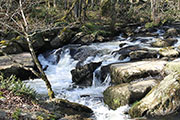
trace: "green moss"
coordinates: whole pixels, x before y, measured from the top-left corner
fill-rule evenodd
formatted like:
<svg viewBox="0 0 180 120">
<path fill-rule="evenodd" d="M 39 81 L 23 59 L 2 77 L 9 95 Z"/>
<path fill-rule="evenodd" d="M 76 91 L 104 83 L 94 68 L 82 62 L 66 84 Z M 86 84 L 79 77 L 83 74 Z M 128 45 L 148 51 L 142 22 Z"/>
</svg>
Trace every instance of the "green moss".
<svg viewBox="0 0 180 120">
<path fill-rule="evenodd" d="M 12 118 L 16 120 L 19 120 L 19 118 L 21 114 L 22 111 L 20 109 L 16 109 L 12 114 Z"/>
<path fill-rule="evenodd" d="M 156 24 L 152 22 L 149 22 L 145 24 L 145 28 L 148 28 L 146 29 L 151 28 L 158 26 L 160 24 Z"/>
<path fill-rule="evenodd" d="M 34 99 L 36 96 L 37 95 L 34 89 L 33 89 L 28 86 L 26 86 L 26 84 L 21 81 L 14 76 L 12 74 L 12 76 L 8 78 L 4 78 L 3 75 L 0 75 L 0 89 L 6 89 L 12 92 L 16 95 L 21 96 L 21 95 L 24 96 L 29 97 Z"/>
</svg>

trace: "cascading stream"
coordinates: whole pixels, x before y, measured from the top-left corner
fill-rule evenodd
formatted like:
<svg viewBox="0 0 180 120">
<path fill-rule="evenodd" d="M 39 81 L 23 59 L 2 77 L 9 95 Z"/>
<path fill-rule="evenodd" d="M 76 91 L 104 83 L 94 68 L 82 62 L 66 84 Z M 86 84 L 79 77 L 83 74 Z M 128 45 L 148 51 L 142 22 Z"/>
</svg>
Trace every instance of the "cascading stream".
<svg viewBox="0 0 180 120">
<path fill-rule="evenodd" d="M 41 63 L 44 68 L 47 67 L 46 71 L 45 72 L 52 85 L 54 92 L 55 90 L 56 97 L 61 98 L 67 99 L 70 101 L 79 103 L 85 105 L 89 107 L 93 110 L 95 115 L 92 117 L 96 120 L 125 120 L 129 119 L 129 115 L 123 114 L 129 109 L 129 105 L 121 107 L 114 111 L 115 110 L 110 110 L 103 102 L 103 92 L 110 84 L 110 75 L 108 75 L 102 84 L 100 80 L 99 81 L 99 77 L 95 77 L 100 74 L 101 67 L 104 66 L 111 64 L 111 63 L 124 62 L 130 61 L 130 58 L 126 58 L 122 60 L 119 60 L 120 54 L 113 54 L 113 52 L 118 50 L 122 48 L 122 47 L 119 47 L 119 44 L 125 43 L 124 47 L 126 47 L 132 45 L 138 45 L 145 48 L 153 49 L 155 48 L 151 48 L 149 43 L 153 42 L 153 37 L 138 37 L 139 40 L 132 42 L 131 43 L 130 38 L 126 39 L 125 39 L 120 36 L 116 40 L 112 42 L 100 43 L 96 43 L 86 46 L 88 45 L 80 46 L 76 46 L 72 49 L 77 49 L 80 47 L 84 47 L 92 49 L 98 51 L 95 55 L 87 57 L 82 63 L 83 65 L 93 62 L 102 62 L 101 66 L 97 68 L 93 74 L 93 82 L 92 86 L 84 88 L 81 88 L 77 86 L 75 88 L 72 82 L 72 76 L 70 71 L 76 67 L 76 64 L 80 61 L 78 60 L 73 59 L 71 51 L 72 48 L 67 46 L 61 49 L 60 55 L 59 53 L 60 61 L 55 65 L 51 64 L 54 62 L 53 56 L 50 56 L 46 58 L 42 55 L 39 55 L 39 59 Z M 43 81 L 39 79 L 35 79 L 37 80 L 30 80 L 26 83 L 34 88 L 38 93 L 43 94 L 47 94 L 46 87 Z M 141 39 L 146 40 L 148 40 L 146 42 L 142 42 Z M 57 53 L 57 49 L 56 52 L 54 51 L 50 53 L 54 54 L 52 53 Z M 179 44 L 179 42 L 175 45 Z"/>
</svg>

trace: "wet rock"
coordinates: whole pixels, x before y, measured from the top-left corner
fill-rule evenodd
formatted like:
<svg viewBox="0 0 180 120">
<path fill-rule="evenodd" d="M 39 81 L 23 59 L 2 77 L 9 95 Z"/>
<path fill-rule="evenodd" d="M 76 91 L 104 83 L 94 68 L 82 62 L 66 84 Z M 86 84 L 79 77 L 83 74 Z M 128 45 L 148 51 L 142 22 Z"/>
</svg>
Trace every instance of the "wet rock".
<svg viewBox="0 0 180 120">
<path fill-rule="evenodd" d="M 99 54 L 101 53 L 95 49 L 85 46 L 81 46 L 83 47 L 75 48 L 70 48 L 70 53 L 73 59 L 78 60 L 81 62 L 85 61 L 87 58 L 91 56 L 91 57 L 95 57 L 98 53 Z"/>
<path fill-rule="evenodd" d="M 55 51 L 50 51 L 43 54 L 44 58 L 50 63 L 54 65 L 55 65 L 60 61 L 60 57 L 62 50 L 60 47 L 59 49 L 53 50 Z"/>
<path fill-rule="evenodd" d="M 30 71 L 28 71 L 24 69 L 19 67 L 18 64 L 17 64 L 12 61 L 7 57 L 5 56 L 1 56 L 0 59 L 0 72 L 2 72 L 3 73 L 5 77 L 9 77 L 13 74 L 17 76 L 15 77 L 21 78 L 19 79 L 24 80 L 29 79 L 29 77 L 35 77 L 33 73 Z M 19 54 L 14 54 L 10 56 L 15 59 L 18 62 L 22 64 L 25 64 L 23 65 L 30 68 L 34 68 L 34 64 L 30 53 L 23 53 Z"/>
<path fill-rule="evenodd" d="M 89 108 L 86 106 L 76 103 L 70 102 L 66 100 L 60 99 L 52 99 L 54 100 L 47 101 L 47 102 L 44 107 L 44 108 L 49 110 L 50 111 L 55 111 L 57 113 L 69 115 L 79 115 L 80 117 L 87 118 L 92 116 L 93 115 L 93 111 Z"/>
<path fill-rule="evenodd" d="M 160 38 L 155 38 L 154 40 L 156 41 L 152 43 L 151 46 L 156 47 L 166 47 L 171 46 L 177 42 L 177 39 L 171 38 L 164 39 Z"/>
<path fill-rule="evenodd" d="M 106 65 L 108 66 L 102 66 L 101 69 L 100 73 L 101 71 L 100 75 L 101 74 L 100 78 L 102 82 L 105 80 L 109 73 L 110 69 L 110 65 Z"/>
<path fill-rule="evenodd" d="M 172 47 L 165 47 L 167 48 L 163 48 L 159 50 L 159 54 L 164 57 L 178 57 L 179 53 L 179 52 Z"/>
<path fill-rule="evenodd" d="M 119 47 L 122 47 L 128 44 L 126 43 L 121 43 L 120 42 Z"/>
<path fill-rule="evenodd" d="M 154 76 L 158 75 L 162 72 L 164 65 L 168 62 L 164 61 L 156 61 L 150 60 L 152 61 L 144 61 L 134 62 L 124 63 L 112 64 L 110 67 L 111 82 L 117 84 L 124 83 L 128 83 L 135 80 L 139 78 L 144 78 L 150 76 Z"/>
<path fill-rule="evenodd" d="M 142 99 L 157 83 L 157 81 L 152 79 L 152 80 L 141 81 L 132 83 L 126 83 L 118 85 L 112 86 L 106 89 L 103 94 L 104 96 L 104 101 L 110 108 L 115 110 L 116 109 L 121 106 L 128 104 L 131 104 Z"/>
<path fill-rule="evenodd" d="M 132 106 L 129 112 L 129 113 L 132 117 L 151 116 L 162 116 L 171 114 L 176 112 L 180 107 L 180 85 L 179 78 L 178 74 L 174 73 L 175 74 L 171 74 L 166 77 L 154 88 L 141 100 Z"/>
<path fill-rule="evenodd" d="M 92 85 L 93 77 L 93 73 L 101 64 L 101 62 L 97 63 L 90 63 L 83 66 L 80 65 L 76 66 L 76 68 L 71 71 L 72 76 L 72 80 L 75 84 L 83 86 L 90 86 Z"/>
<path fill-rule="evenodd" d="M 157 56 L 157 52 L 156 51 L 144 50 L 136 50 L 138 51 L 133 51 L 129 53 L 129 55 L 132 61 L 133 60 L 139 60 L 147 58 L 156 58 Z"/>
<path fill-rule="evenodd" d="M 118 59 L 122 60 L 126 58 L 127 57 L 129 57 L 129 53 L 132 51 L 140 50 L 141 48 L 137 45 L 133 46 L 128 46 L 121 49 L 117 51 L 115 51 L 111 54 L 121 54 L 120 58 Z"/>
</svg>

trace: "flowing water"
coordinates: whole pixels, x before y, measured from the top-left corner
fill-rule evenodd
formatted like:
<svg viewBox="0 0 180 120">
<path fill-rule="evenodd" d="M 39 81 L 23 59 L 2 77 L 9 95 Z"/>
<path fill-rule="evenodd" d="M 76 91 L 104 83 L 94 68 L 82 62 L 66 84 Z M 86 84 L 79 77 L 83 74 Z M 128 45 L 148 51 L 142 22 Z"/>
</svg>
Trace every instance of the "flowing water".
<svg viewBox="0 0 180 120">
<path fill-rule="evenodd" d="M 80 45 L 72 45 L 66 46 L 62 48 L 60 53 L 58 53 L 59 49 L 52 51 L 51 50 L 51 55 L 47 57 L 44 57 L 44 55 L 39 55 L 39 60 L 40 60 L 43 67 L 44 67 L 48 66 L 45 72 L 51 83 L 54 91 L 55 91 L 56 97 L 68 99 L 70 101 L 78 103 L 85 105 L 89 107 L 94 111 L 94 116 L 92 117 L 96 120 L 127 120 L 131 118 L 126 114 L 124 113 L 129 110 L 130 106 L 127 105 L 119 108 L 116 110 L 110 110 L 103 102 L 103 91 L 110 85 L 110 81 L 111 79 L 109 75 L 106 78 L 103 83 L 98 79 L 96 74 L 99 74 L 100 68 L 109 64 L 119 62 L 126 62 L 131 60 L 128 57 L 123 60 L 119 60 L 120 54 L 113 54 L 114 51 L 116 51 L 120 49 L 119 44 L 125 43 L 127 44 L 122 47 L 124 47 L 132 45 L 138 45 L 145 48 L 157 50 L 160 49 L 150 47 L 149 43 L 153 42 L 154 37 L 137 37 L 135 41 L 134 41 L 130 38 L 125 39 L 120 36 L 117 39 L 111 42 L 101 43 L 95 43 L 88 45 L 78 46 Z M 93 62 L 102 62 L 101 66 L 95 70 L 94 75 L 93 82 L 92 86 L 84 88 L 76 86 L 72 83 L 72 76 L 70 71 L 76 67 L 76 64 L 80 61 L 73 59 L 73 58 L 71 54 L 71 49 L 73 46 L 73 49 L 83 48 L 83 47 L 92 49 L 100 52 L 92 56 L 87 57 L 85 60 L 83 60 L 82 64 L 87 64 Z M 37 80 L 29 80 L 27 84 L 34 88 L 38 93 L 43 94 L 47 94 L 46 87 L 43 81 L 39 79 L 35 79 Z M 52 64 L 52 62 L 56 58 L 57 60 L 57 53 L 59 54 L 60 60 L 56 65 Z M 163 31 L 158 30 L 157 32 L 159 35 L 163 34 Z M 175 45 L 176 47 L 179 43 L 179 42 Z M 180 41 L 180 38 L 177 39 Z"/>
</svg>

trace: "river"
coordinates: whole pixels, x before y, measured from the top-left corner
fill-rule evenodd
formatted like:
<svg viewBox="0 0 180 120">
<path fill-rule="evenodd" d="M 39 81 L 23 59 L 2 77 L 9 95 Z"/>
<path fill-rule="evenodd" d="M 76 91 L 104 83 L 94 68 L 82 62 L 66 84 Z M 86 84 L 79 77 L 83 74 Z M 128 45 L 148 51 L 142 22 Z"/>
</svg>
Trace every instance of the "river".
<svg viewBox="0 0 180 120">
<path fill-rule="evenodd" d="M 87 106 L 94 111 L 94 116 L 91 117 L 96 120 L 127 120 L 131 118 L 127 113 L 130 107 L 129 105 L 123 106 L 116 110 L 112 110 L 108 108 L 108 106 L 104 104 L 103 99 L 103 92 L 110 84 L 111 79 L 109 75 L 106 78 L 103 83 L 99 80 L 96 74 L 99 74 L 100 68 L 109 64 L 113 63 L 122 62 L 126 62 L 130 61 L 129 56 L 122 60 L 118 60 L 121 54 L 113 54 L 113 52 L 128 46 L 133 46 L 138 45 L 142 47 L 155 50 L 159 50 L 159 48 L 151 48 L 150 43 L 154 41 L 154 37 L 136 37 L 135 41 L 130 38 L 123 38 L 120 34 L 115 40 L 111 42 L 99 43 L 93 43 L 89 45 L 82 45 L 84 46 L 76 45 L 72 45 L 64 46 L 61 51 L 58 55 L 60 57 L 60 61 L 56 64 L 52 64 L 57 58 L 57 53 L 58 53 L 59 49 L 51 51 L 51 55 L 45 58 L 42 54 L 38 57 L 43 67 L 48 66 L 45 72 L 52 85 L 52 87 L 55 92 L 57 98 L 62 98 L 70 100 L 68 101 L 79 103 Z M 77 49 L 81 48 L 92 49 L 96 51 L 101 51 L 96 54 L 92 56 L 88 56 L 85 60 L 81 61 L 83 65 L 93 62 L 102 62 L 101 66 L 96 69 L 93 76 L 93 82 L 92 86 L 88 87 L 81 87 L 77 86 L 72 83 L 72 79 L 71 70 L 75 68 L 79 60 L 73 59 L 71 51 L 72 48 Z M 29 80 L 27 84 L 33 88 L 40 94 L 47 94 L 46 87 L 43 81 L 39 79 Z M 163 30 L 157 30 L 160 38 L 163 33 Z M 178 46 L 179 44 L 180 38 L 178 38 L 178 42 L 173 46 Z M 123 47 L 118 46 L 123 43 L 125 43 Z"/>
</svg>

